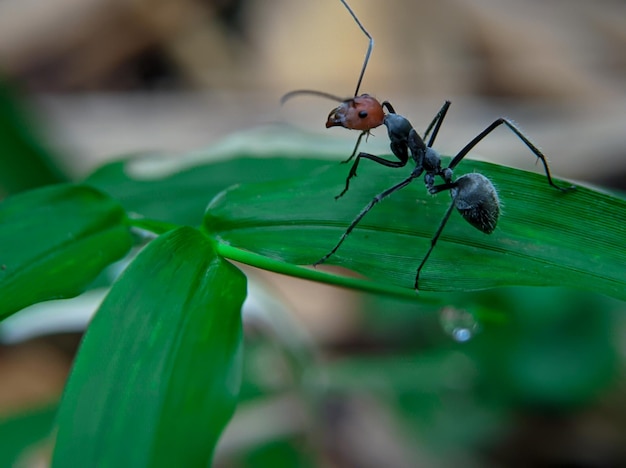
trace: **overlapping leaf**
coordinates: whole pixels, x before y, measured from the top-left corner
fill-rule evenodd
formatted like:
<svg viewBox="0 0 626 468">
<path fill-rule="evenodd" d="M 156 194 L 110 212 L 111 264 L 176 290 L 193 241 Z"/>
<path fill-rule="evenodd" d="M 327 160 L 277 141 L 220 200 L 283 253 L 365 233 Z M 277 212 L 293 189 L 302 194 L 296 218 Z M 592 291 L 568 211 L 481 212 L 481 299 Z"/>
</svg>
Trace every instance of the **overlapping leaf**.
<svg viewBox="0 0 626 468">
<path fill-rule="evenodd" d="M 159 237 L 142 252 L 117 281 L 91 323 L 80 349 L 61 405 L 58 421 L 59 428 L 53 466 L 116 466 L 208 466 L 219 435 L 233 413 L 239 388 L 241 348 L 241 324 L 240 311 L 246 292 L 245 276 L 229 263 L 217 257 L 209 240 L 193 228 L 180 228 Z"/>
<path fill-rule="evenodd" d="M 56 185 L 13 196 L 0 204 L 0 307 L 0 319 L 34 303 L 51 299 L 71 297 L 82 292 L 101 270 L 127 253 L 130 248 L 132 240 L 124 212 L 118 203 L 95 189 L 86 186 L 66 185 Z"/>
</svg>

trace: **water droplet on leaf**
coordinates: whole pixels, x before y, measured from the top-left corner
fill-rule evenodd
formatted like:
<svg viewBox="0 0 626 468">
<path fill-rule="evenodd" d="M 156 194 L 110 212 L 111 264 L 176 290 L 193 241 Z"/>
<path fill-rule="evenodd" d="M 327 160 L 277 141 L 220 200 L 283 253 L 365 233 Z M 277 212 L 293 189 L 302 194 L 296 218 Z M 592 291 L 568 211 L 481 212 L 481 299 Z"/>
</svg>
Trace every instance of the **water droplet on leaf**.
<svg viewBox="0 0 626 468">
<path fill-rule="evenodd" d="M 465 310 L 452 307 L 444 307 L 440 312 L 440 320 L 443 330 L 457 342 L 466 342 L 470 340 L 475 336 L 479 329 L 479 325 L 474 318 L 472 314 Z"/>
</svg>

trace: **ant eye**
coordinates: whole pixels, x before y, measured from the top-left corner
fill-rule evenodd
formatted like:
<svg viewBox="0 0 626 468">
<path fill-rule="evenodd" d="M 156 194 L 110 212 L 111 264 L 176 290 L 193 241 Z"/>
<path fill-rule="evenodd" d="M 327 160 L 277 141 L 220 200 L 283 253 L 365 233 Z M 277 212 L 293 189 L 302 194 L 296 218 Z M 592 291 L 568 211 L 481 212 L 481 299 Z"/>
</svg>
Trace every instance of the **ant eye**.
<svg viewBox="0 0 626 468">
<path fill-rule="evenodd" d="M 365 111 L 360 111 L 358 115 L 361 118 L 366 118 L 368 115 L 369 114 Z"/>
</svg>

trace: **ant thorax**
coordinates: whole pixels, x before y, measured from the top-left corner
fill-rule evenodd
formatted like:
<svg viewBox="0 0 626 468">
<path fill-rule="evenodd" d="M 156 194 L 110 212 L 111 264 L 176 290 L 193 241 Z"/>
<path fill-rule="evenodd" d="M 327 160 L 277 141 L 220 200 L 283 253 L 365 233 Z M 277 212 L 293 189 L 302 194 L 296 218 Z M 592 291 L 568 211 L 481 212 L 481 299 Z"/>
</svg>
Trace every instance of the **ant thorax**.
<svg viewBox="0 0 626 468">
<path fill-rule="evenodd" d="M 404 140 L 406 141 L 413 127 L 408 119 L 399 114 L 393 113 L 387 113 L 384 118 L 383 124 L 387 127 L 389 138 L 392 141 Z"/>
<path fill-rule="evenodd" d="M 430 147 L 427 147 L 423 157 L 422 166 L 426 172 L 431 173 L 436 173 L 441 176 L 441 158 L 439 152 L 434 149 Z M 449 182 L 451 178 L 451 170 L 449 176 L 446 182 Z"/>
</svg>

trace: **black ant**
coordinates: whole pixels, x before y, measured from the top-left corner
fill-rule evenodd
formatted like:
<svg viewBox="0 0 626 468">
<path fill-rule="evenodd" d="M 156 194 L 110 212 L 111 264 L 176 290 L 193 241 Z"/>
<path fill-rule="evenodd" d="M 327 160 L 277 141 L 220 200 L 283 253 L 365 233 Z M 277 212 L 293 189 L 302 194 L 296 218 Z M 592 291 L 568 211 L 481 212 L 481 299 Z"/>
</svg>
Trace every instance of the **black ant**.
<svg viewBox="0 0 626 468">
<path fill-rule="evenodd" d="M 339 200 L 347 191 L 351 180 L 355 175 L 361 159 L 365 158 L 388 167 L 397 168 L 406 166 L 410 156 L 415 165 L 409 176 L 397 184 L 375 196 L 350 224 L 333 249 L 313 265 L 316 266 L 324 262 L 335 253 L 354 228 L 375 205 L 390 195 L 408 185 L 423 174 L 426 187 L 429 193 L 433 195 L 446 190 L 450 191 L 452 201 L 431 240 L 430 247 L 417 269 L 414 286 L 418 290 L 419 274 L 434 248 L 454 208 L 474 227 L 487 234 L 494 232 L 500 213 L 500 202 L 495 187 L 487 177 L 478 173 L 469 173 L 454 180 L 452 171 L 476 145 L 499 126 L 505 125 L 524 143 L 541 162 L 545 170 L 548 184 L 561 192 L 572 190 L 575 186 L 561 187 L 553 182 L 547 160 L 541 151 L 510 121 L 504 118 L 498 118 L 460 150 L 452 159 L 448 167 L 442 168 L 439 154 L 432 147 L 450 106 L 450 101 L 445 101 L 421 138 L 406 118 L 396 113 L 392 105 L 387 101 L 380 102 L 375 98 L 367 94 L 358 95 L 361 83 L 374 43 L 372 38 L 345 0 L 340 0 L 369 40 L 369 44 L 353 98 L 344 99 L 327 93 L 313 90 L 296 90 L 283 96 L 281 103 L 297 95 L 314 95 L 338 101 L 340 105 L 331 111 L 326 122 L 326 128 L 337 126 L 361 131 L 351 156 L 342 163 L 346 163 L 357 156 L 348 174 L 344 190 L 334 198 Z M 356 153 L 363 137 L 381 124 L 387 127 L 391 151 L 398 160 L 390 160 L 364 152 Z M 435 184 L 436 175 L 443 179 L 443 183 Z M 423 142 L 430 136 L 427 143 Z"/>
</svg>

